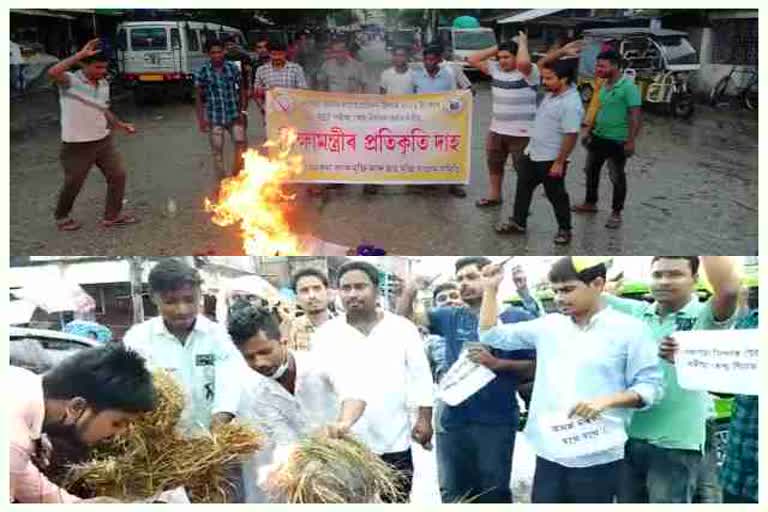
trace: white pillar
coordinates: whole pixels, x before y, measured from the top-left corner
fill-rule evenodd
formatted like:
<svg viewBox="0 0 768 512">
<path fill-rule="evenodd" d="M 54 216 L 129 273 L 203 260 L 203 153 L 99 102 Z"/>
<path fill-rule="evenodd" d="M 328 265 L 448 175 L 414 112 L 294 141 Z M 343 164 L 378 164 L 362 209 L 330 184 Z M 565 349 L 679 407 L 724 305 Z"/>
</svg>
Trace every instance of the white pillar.
<svg viewBox="0 0 768 512">
<path fill-rule="evenodd" d="M 704 27 L 701 34 L 700 53 L 700 63 L 703 65 L 712 63 L 713 43 L 713 32 L 712 28 L 708 27 Z"/>
</svg>

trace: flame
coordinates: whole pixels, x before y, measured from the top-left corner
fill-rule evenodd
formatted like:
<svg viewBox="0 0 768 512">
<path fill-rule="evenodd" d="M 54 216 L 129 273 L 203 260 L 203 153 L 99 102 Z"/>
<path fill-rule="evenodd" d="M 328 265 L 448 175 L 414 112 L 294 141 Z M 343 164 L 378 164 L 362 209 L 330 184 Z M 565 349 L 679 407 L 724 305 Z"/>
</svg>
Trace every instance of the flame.
<svg viewBox="0 0 768 512">
<path fill-rule="evenodd" d="M 297 138 L 296 129 L 290 128 L 281 130 L 278 140 L 265 142 L 264 147 L 274 148 L 272 156 L 264 156 L 254 149 L 248 149 L 244 155 L 244 168 L 238 175 L 222 180 L 217 201 L 205 200 L 205 211 L 213 213 L 212 222 L 220 226 L 228 226 L 239 222 L 245 255 L 301 255 L 301 245 L 298 237 L 292 233 L 284 215 L 283 208 L 287 201 L 292 201 L 295 196 L 282 194 L 281 184 L 293 176 L 300 174 L 303 170 L 302 155 L 291 155 L 291 150 Z"/>
</svg>

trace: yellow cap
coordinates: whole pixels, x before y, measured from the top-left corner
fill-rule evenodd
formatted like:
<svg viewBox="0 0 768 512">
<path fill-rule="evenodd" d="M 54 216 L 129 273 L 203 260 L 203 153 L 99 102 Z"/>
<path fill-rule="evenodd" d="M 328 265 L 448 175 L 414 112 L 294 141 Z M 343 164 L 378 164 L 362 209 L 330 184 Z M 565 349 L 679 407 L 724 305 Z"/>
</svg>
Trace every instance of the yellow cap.
<svg viewBox="0 0 768 512">
<path fill-rule="evenodd" d="M 571 259 L 573 266 L 577 273 L 581 273 L 585 270 L 592 268 L 601 264 L 605 264 L 607 268 L 612 260 L 612 257 L 600 256 L 572 256 Z"/>
</svg>

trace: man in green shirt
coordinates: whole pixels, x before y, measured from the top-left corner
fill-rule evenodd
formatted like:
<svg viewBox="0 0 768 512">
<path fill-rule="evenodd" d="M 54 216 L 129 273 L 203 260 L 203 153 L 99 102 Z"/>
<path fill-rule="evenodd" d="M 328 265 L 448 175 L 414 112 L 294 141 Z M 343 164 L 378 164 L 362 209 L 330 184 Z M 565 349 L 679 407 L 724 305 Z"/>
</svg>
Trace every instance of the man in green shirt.
<svg viewBox="0 0 768 512">
<path fill-rule="evenodd" d="M 740 288 L 737 266 L 731 257 L 708 256 L 696 257 L 672 256 L 657 256 L 653 258 L 651 272 L 651 291 L 655 301 L 650 303 L 606 295 L 605 300 L 609 306 L 643 320 L 659 343 L 664 375 L 664 398 L 650 410 L 635 412 L 630 425 L 619 489 L 619 501 L 623 503 L 691 503 L 703 462 L 706 420 L 712 399 L 707 392 L 685 390 L 678 385 L 673 355 L 678 345 L 671 336 L 678 331 L 722 329 L 731 327 L 735 316 Z M 713 295 L 707 302 L 700 302 L 695 294 L 700 261 L 712 287 Z"/>
<path fill-rule="evenodd" d="M 624 77 L 620 68 L 620 56 L 616 51 L 610 50 L 597 55 L 595 75 L 605 80 L 599 91 L 599 109 L 594 123 L 582 137 L 582 143 L 588 150 L 585 172 L 587 176 L 586 197 L 584 203 L 573 207 L 573 211 L 581 213 L 597 213 L 598 192 L 601 168 L 607 161 L 613 188 L 612 213 L 605 227 L 614 229 L 620 227 L 622 220 L 621 216 L 627 192 L 625 168 L 627 159 L 635 153 L 635 141 L 641 127 L 641 110 L 642 100 L 638 88 L 631 79 Z"/>
</svg>

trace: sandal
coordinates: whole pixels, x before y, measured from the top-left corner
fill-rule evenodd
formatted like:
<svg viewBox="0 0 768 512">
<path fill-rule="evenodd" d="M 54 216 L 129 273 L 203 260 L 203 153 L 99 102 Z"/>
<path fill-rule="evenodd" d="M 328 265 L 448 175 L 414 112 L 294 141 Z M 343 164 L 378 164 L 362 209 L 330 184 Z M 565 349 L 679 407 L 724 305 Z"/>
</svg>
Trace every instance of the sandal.
<svg viewBox="0 0 768 512">
<path fill-rule="evenodd" d="M 495 225 L 494 230 L 499 234 L 526 234 L 526 228 L 520 225 L 510 218 L 507 222 L 501 222 Z"/>
<path fill-rule="evenodd" d="M 554 239 L 554 243 L 558 245 L 566 245 L 570 243 L 572 239 L 572 235 L 571 231 L 565 230 L 559 230 L 557 234 Z"/>
<path fill-rule="evenodd" d="M 57 229 L 60 231 L 74 231 L 79 230 L 82 226 L 82 224 L 71 218 L 67 218 L 65 219 L 56 221 Z"/>
<path fill-rule="evenodd" d="M 102 226 L 106 228 L 116 227 L 120 227 L 132 224 L 135 224 L 139 222 L 138 218 L 131 216 L 123 215 L 111 220 L 105 219 L 102 220 Z"/>
<path fill-rule="evenodd" d="M 500 199 L 481 198 L 475 202 L 475 206 L 479 208 L 495 207 L 501 205 L 503 201 Z"/>
<path fill-rule="evenodd" d="M 450 193 L 454 196 L 460 198 L 464 198 L 467 194 L 464 186 L 458 185 L 453 185 L 450 189 Z"/>
</svg>

